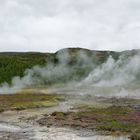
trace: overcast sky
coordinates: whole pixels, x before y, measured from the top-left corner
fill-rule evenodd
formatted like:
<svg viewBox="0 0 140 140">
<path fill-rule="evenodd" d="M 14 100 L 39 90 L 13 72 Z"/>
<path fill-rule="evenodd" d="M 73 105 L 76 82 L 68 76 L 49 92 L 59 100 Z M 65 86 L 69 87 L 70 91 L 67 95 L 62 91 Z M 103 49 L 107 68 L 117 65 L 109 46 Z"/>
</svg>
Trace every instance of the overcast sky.
<svg viewBox="0 0 140 140">
<path fill-rule="evenodd" d="M 49 52 L 53 52 L 61 48 L 72 47 L 80 47 L 93 49 L 100 50 L 115 50 L 119 51 L 127 49 L 140 49 L 140 0 L 0 0 L 0 51 L 32 51 Z"/>
</svg>

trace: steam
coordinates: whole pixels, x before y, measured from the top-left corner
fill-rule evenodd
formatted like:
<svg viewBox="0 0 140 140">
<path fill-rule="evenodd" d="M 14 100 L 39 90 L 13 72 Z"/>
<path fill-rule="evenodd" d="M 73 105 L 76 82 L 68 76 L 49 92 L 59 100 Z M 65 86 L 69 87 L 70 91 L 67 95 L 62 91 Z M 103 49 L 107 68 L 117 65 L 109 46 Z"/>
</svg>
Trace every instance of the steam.
<svg viewBox="0 0 140 140">
<path fill-rule="evenodd" d="M 35 66 L 31 69 L 26 69 L 23 77 L 16 76 L 12 78 L 11 84 L 5 83 L 1 84 L 0 91 L 0 93 L 11 93 L 15 92 L 20 89 L 25 88 L 32 86 L 39 85 L 49 85 L 53 84 L 69 82 L 76 81 L 81 78 L 82 75 L 78 73 L 80 68 L 82 72 L 86 73 L 95 65 L 91 65 L 91 62 L 90 57 L 85 54 L 82 51 L 77 53 L 76 57 L 78 58 L 76 59 L 71 60 L 73 56 L 71 56 L 71 55 L 67 49 L 65 49 L 63 50 L 56 54 L 57 60 L 58 58 L 58 62 L 56 65 L 54 62 L 48 63 L 43 67 L 36 65 L 38 66 Z M 76 63 L 72 66 L 69 65 L 72 65 L 68 63 Z"/>
<path fill-rule="evenodd" d="M 81 51 L 73 55 L 69 50 L 65 49 L 56 54 L 57 59 L 59 63 L 46 63 L 46 65 L 42 67 L 40 66 L 35 66 L 31 69 L 26 69 L 25 73 L 24 71 L 24 76 L 22 77 L 17 76 L 13 78 L 11 84 L 5 83 L 1 84 L 0 91 L 0 93 L 4 94 L 5 93 L 13 93 L 23 88 L 26 88 L 32 86 L 41 85 L 45 85 L 64 84 L 66 89 L 67 88 L 66 84 L 74 83 L 76 89 L 76 85 L 79 88 L 86 86 L 88 90 L 82 92 L 85 92 L 92 93 L 91 90 L 97 90 L 93 92 L 97 92 L 95 93 L 99 95 L 101 91 L 102 92 L 105 91 L 104 89 L 112 87 L 116 87 L 114 89 L 114 91 L 116 91 L 111 94 L 120 92 L 120 94 L 126 93 L 125 87 L 129 85 L 134 85 L 140 82 L 140 55 L 138 54 L 133 56 L 131 55 L 120 55 L 118 59 L 116 60 L 110 55 L 107 60 L 103 63 L 102 64 L 96 63 L 100 60 L 97 60 L 97 56 L 95 55 L 94 54 L 92 58 L 89 54 L 88 56 L 84 51 Z M 102 87 L 103 91 L 98 90 Z M 136 93 L 138 93 L 138 87 Z M 117 90 L 115 89 L 119 87 Z M 92 88 L 91 87 L 94 87 L 94 89 Z M 90 87 L 91 89 L 89 92 Z M 109 92 L 107 89 L 106 91 Z"/>
<path fill-rule="evenodd" d="M 140 56 L 138 55 L 133 56 L 126 58 L 126 56 L 122 55 L 124 56 L 120 56 L 118 60 L 116 61 L 110 56 L 106 62 L 99 66 L 90 73 L 81 83 L 90 85 L 88 84 L 95 86 L 120 86 L 135 82 L 139 82 L 140 80 Z"/>
</svg>

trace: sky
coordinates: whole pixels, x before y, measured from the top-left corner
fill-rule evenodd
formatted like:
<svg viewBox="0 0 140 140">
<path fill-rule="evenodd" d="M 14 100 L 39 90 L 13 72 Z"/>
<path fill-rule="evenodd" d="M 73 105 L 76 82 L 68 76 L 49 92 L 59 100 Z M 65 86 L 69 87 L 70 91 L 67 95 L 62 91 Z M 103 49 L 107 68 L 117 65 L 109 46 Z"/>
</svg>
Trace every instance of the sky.
<svg viewBox="0 0 140 140">
<path fill-rule="evenodd" d="M 118 51 L 134 49 L 140 49 L 140 0 L 0 0 L 0 51 L 29 51 L 50 52 L 54 52 L 62 48 L 73 47 L 77 47 L 86 48 L 94 50 L 109 50 Z"/>
</svg>

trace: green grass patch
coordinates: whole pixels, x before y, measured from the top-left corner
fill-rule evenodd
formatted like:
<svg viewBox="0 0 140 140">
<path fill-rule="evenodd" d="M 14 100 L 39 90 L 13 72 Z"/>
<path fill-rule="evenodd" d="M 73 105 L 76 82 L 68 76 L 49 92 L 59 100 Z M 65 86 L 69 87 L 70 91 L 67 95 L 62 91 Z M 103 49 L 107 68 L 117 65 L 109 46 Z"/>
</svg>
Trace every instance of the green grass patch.
<svg viewBox="0 0 140 140">
<path fill-rule="evenodd" d="M 136 109 L 128 107 L 116 106 L 112 106 L 104 108 L 97 108 L 94 106 L 81 106 L 83 107 L 76 109 L 79 111 L 75 112 L 65 112 L 67 113 L 60 112 L 56 112 L 52 113 L 50 117 L 44 118 L 40 121 L 40 124 L 46 125 L 50 121 L 52 126 L 54 124 L 60 126 L 65 126 L 76 127 L 82 129 L 86 129 L 102 131 L 106 133 L 107 132 L 117 134 L 126 134 L 131 135 L 132 133 L 137 134 L 139 134 L 140 130 L 140 116 L 139 118 L 140 111 Z M 136 137 L 138 138 L 138 135 L 134 136 L 133 134 L 133 137 L 137 140 Z M 61 122 L 60 120 L 61 118 Z"/>
<path fill-rule="evenodd" d="M 97 127 L 98 130 L 101 130 L 113 132 L 119 132 L 117 131 L 131 133 L 133 130 L 138 129 L 136 130 L 140 129 L 139 126 L 139 124 L 132 123 L 128 123 L 117 121 L 119 120 L 113 120 L 115 121 L 106 122 L 101 124 L 100 126 L 100 123 Z"/>
<path fill-rule="evenodd" d="M 57 95 L 49 94 L 51 95 L 46 94 L 36 93 L 21 92 L 23 93 L 12 94 L 4 95 L 6 94 L 0 95 L 0 112 L 4 111 L 5 110 L 14 110 L 12 109 L 19 110 L 31 108 L 48 107 L 57 105 L 60 100 L 62 100 L 62 98 Z"/>
</svg>

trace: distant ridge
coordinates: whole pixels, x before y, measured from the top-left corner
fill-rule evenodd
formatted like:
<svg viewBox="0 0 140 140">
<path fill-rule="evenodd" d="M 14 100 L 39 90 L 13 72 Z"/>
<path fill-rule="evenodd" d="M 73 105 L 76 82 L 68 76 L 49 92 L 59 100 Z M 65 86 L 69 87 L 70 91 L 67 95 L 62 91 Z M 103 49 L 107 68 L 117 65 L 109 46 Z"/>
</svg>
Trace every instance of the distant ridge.
<svg viewBox="0 0 140 140">
<path fill-rule="evenodd" d="M 140 49 L 125 50 L 121 51 L 117 51 L 103 50 L 94 50 L 83 48 L 78 47 L 76 48 L 71 47 L 69 48 L 63 48 L 55 52 L 56 53 L 44 52 L 31 51 L 27 52 L 29 51 L 25 52 L 0 52 L 0 54 L 7 55 L 13 55 L 28 54 L 55 54 L 61 52 L 69 51 L 69 52 L 74 51 L 77 52 L 75 51 L 79 52 L 78 51 L 93 52 L 95 53 L 96 52 L 104 52 L 119 53 L 131 53 L 129 52 L 134 53 L 140 53 Z"/>
</svg>

